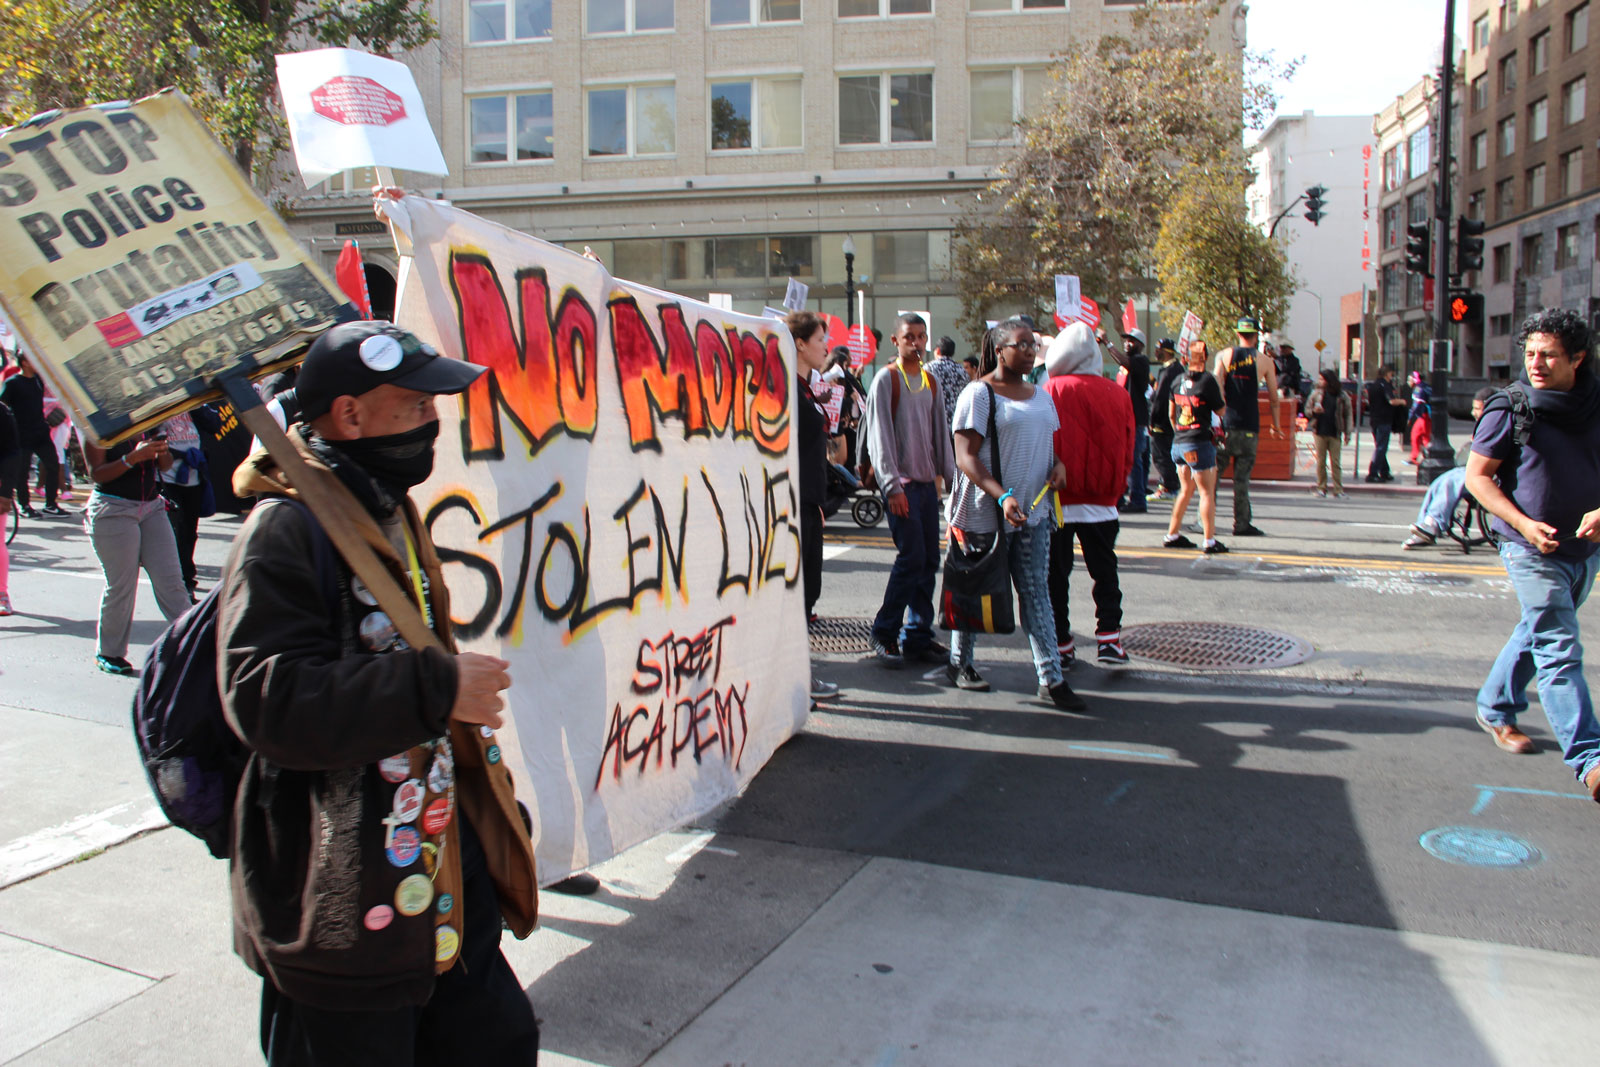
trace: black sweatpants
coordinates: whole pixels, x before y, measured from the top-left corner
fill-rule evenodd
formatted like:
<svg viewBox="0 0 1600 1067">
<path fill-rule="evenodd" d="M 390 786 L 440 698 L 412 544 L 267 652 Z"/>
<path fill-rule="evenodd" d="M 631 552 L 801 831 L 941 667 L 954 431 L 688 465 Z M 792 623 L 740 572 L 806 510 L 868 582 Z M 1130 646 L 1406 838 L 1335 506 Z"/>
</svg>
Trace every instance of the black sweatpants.
<svg viewBox="0 0 1600 1067">
<path fill-rule="evenodd" d="M 290 1000 L 264 978 L 261 1011 L 261 1045 L 269 1067 L 535 1067 L 540 1033 L 532 1006 L 499 948 L 502 927 L 499 906 L 479 841 L 462 816 L 463 895 L 466 921 L 457 964 L 438 978 L 427 1005 L 380 1011 L 335 1011 Z"/>
<path fill-rule="evenodd" d="M 823 561 L 823 537 L 824 521 L 820 505 L 801 502 L 800 506 L 801 516 L 801 533 L 802 573 L 806 615 L 809 620 L 820 597 Z"/>
<path fill-rule="evenodd" d="M 1159 474 L 1159 483 L 1162 489 L 1169 493 L 1176 494 L 1181 488 L 1177 470 L 1171 454 L 1173 435 L 1169 433 L 1157 433 L 1152 431 L 1150 438 L 1150 453 L 1151 463 Z"/>
<path fill-rule="evenodd" d="M 47 437 L 40 441 L 22 445 L 21 450 L 23 456 L 22 467 L 23 476 L 18 486 L 17 503 L 20 509 L 28 509 L 30 505 L 30 493 L 31 483 L 28 474 L 28 456 L 36 456 L 39 461 L 39 478 L 45 488 L 46 507 L 57 506 L 60 461 L 53 440 Z"/>
<path fill-rule="evenodd" d="M 1120 523 L 1114 519 L 1098 523 L 1067 523 L 1052 533 L 1049 575 L 1049 591 L 1055 619 L 1058 644 L 1064 648 L 1071 639 L 1069 604 L 1070 575 L 1073 567 L 1074 537 L 1082 549 L 1086 566 L 1093 582 L 1093 597 L 1096 608 L 1096 634 L 1119 633 L 1122 618 L 1120 589 L 1115 545 Z"/>
<path fill-rule="evenodd" d="M 174 531 L 184 585 L 192 595 L 196 591 L 197 575 L 194 554 L 197 541 L 198 524 L 205 491 L 202 485 L 184 486 L 163 482 L 161 488 L 162 495 L 168 502 L 167 516 Z"/>
</svg>

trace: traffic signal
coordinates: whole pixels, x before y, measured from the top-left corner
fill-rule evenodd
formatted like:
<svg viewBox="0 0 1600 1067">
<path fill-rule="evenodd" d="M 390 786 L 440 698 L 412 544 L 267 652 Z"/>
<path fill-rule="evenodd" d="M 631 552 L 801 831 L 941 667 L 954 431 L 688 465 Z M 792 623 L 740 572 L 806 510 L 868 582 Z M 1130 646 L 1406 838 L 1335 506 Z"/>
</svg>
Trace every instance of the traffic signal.
<svg viewBox="0 0 1600 1067">
<path fill-rule="evenodd" d="M 1462 216 L 1458 218 L 1456 236 L 1456 273 L 1464 276 L 1467 272 L 1481 270 L 1483 266 L 1484 239 L 1480 235 L 1484 233 L 1486 224 L 1482 221 Z"/>
<path fill-rule="evenodd" d="M 1456 323 L 1478 322 L 1482 320 L 1484 309 L 1484 296 L 1480 293 L 1462 290 L 1452 292 L 1448 310 L 1450 321 Z"/>
<path fill-rule="evenodd" d="M 1432 277 L 1430 246 L 1430 229 L 1428 223 L 1409 223 L 1407 227 L 1406 258 L 1406 266 L 1409 271 L 1427 277 Z"/>
<path fill-rule="evenodd" d="M 1327 191 L 1325 187 L 1317 184 L 1306 189 L 1304 194 L 1307 210 L 1304 216 L 1316 226 L 1326 213 L 1323 209 L 1324 202 L 1323 198 Z"/>
</svg>

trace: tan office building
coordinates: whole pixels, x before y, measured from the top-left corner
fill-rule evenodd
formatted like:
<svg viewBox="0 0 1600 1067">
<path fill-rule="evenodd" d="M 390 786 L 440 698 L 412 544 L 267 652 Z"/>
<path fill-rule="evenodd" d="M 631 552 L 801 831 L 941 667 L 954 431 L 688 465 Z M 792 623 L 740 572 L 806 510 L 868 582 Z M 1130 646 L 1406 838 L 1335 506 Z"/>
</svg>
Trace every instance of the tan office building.
<svg viewBox="0 0 1600 1067">
<path fill-rule="evenodd" d="M 406 185 L 508 226 L 577 248 L 590 245 L 618 276 L 699 297 L 722 291 L 744 312 L 781 301 L 789 276 L 811 285 L 811 306 L 846 317 L 845 239 L 853 238 L 855 283 L 865 293 L 866 320 L 887 331 L 899 309 L 927 310 L 934 336 L 955 331 L 958 303 L 950 272 L 952 227 L 1014 141 L 1013 122 L 1041 98 L 1051 57 L 1126 28 L 1133 5 L 1105 0 L 1022 0 L 437 0 L 440 41 L 411 59 L 451 172 L 447 179 L 405 174 Z M 292 198 L 295 230 L 331 263 L 346 234 L 367 228 L 371 176 L 355 173 Z M 1245 19 L 1241 3 L 1220 15 L 1212 31 L 1217 47 L 1242 49 Z M 380 237 L 364 249 L 382 268 L 394 269 Z"/>
<path fill-rule="evenodd" d="M 1471 0 L 1465 74 L 1467 85 L 1463 142 L 1459 151 L 1463 213 L 1486 221 L 1484 271 L 1468 282 L 1486 294 L 1486 323 L 1468 332 L 1465 346 L 1470 353 L 1479 334 L 1484 358 L 1482 371 L 1468 364 L 1464 372 L 1501 380 L 1520 371 L 1520 354 L 1512 351 L 1519 322 L 1542 306 L 1564 306 L 1592 318 L 1600 309 L 1600 282 L 1594 267 L 1600 244 L 1600 110 L 1587 104 L 1591 80 L 1600 94 L 1600 28 L 1590 29 L 1593 0 Z"/>
</svg>

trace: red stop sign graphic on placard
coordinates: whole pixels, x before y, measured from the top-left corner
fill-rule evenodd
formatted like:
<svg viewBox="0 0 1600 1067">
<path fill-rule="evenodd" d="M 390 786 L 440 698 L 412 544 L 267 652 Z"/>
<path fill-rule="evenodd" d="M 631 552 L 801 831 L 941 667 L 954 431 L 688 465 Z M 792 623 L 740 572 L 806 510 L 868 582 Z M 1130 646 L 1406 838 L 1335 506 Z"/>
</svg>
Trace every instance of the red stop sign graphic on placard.
<svg viewBox="0 0 1600 1067">
<path fill-rule="evenodd" d="M 402 98 L 375 80 L 360 76 L 338 76 L 326 82 L 311 93 L 311 102 L 315 112 L 333 121 L 346 125 L 386 126 L 407 117 Z"/>
</svg>

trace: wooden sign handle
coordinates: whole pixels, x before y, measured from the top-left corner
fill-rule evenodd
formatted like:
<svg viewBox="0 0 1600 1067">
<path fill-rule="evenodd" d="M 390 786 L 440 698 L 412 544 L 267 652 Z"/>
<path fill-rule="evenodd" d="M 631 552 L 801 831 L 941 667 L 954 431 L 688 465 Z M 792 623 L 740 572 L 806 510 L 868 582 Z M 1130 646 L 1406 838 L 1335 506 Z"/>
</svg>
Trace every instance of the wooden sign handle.
<svg viewBox="0 0 1600 1067">
<path fill-rule="evenodd" d="M 337 478 L 318 477 L 262 403 L 252 384 L 241 373 L 216 377 L 214 383 L 227 396 L 241 422 L 260 440 L 317 520 L 339 554 L 363 582 L 406 642 L 414 648 L 443 648 L 442 642 L 426 623 L 417 606 L 395 580 L 392 573 L 346 515 L 361 510 L 361 504 Z"/>
</svg>

